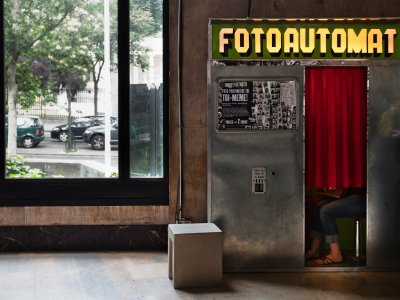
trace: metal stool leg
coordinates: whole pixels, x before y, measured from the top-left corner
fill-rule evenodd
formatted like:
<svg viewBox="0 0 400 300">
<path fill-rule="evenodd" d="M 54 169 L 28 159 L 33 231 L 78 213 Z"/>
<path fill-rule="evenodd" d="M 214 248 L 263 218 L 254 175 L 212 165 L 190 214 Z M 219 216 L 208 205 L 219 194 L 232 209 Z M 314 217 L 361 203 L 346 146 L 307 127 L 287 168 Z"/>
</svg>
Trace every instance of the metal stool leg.
<svg viewBox="0 0 400 300">
<path fill-rule="evenodd" d="M 361 223 L 360 218 L 356 218 L 355 221 L 355 226 L 354 243 L 354 247 L 353 258 L 358 260 L 361 259 Z"/>
</svg>

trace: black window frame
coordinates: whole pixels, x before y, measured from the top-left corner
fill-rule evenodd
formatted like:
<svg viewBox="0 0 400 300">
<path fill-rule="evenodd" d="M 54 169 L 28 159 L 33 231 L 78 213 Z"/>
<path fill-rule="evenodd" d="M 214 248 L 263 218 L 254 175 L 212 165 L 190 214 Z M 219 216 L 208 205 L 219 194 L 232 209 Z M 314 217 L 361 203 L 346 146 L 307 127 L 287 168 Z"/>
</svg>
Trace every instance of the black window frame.
<svg viewBox="0 0 400 300">
<path fill-rule="evenodd" d="M 168 205 L 169 192 L 168 155 L 169 144 L 168 139 L 168 114 L 169 58 L 168 12 L 169 0 L 163 0 L 163 144 L 163 178 L 130 178 L 130 150 L 129 127 L 129 109 L 130 101 L 126 101 L 130 96 L 130 58 L 129 54 L 130 48 L 129 44 L 130 30 L 130 1 L 118 0 L 118 104 L 119 126 L 119 178 L 55 179 L 5 179 L 5 162 L 6 154 L 4 134 L 0 136 L 0 206 L 110 206 L 133 205 Z M 0 35 L 0 90 L 3 95 L 0 105 L 0 133 L 5 131 L 5 88 L 4 49 L 4 29 L 2 29 Z M 4 23 L 4 1 L 0 2 L 0 12 L 1 22 Z"/>
</svg>

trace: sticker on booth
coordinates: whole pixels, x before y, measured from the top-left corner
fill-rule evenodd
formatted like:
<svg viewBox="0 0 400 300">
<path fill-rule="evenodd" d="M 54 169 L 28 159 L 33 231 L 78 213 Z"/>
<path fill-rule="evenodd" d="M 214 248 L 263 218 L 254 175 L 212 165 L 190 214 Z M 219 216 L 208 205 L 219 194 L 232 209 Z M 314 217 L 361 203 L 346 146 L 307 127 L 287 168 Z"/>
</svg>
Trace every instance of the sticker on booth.
<svg viewBox="0 0 400 300">
<path fill-rule="evenodd" d="M 246 81 L 224 80 L 219 81 L 218 92 L 217 122 L 218 130 L 240 129 L 247 130 L 291 129 L 296 129 L 297 119 L 296 82 L 293 80 L 266 80 L 259 79 Z"/>
</svg>

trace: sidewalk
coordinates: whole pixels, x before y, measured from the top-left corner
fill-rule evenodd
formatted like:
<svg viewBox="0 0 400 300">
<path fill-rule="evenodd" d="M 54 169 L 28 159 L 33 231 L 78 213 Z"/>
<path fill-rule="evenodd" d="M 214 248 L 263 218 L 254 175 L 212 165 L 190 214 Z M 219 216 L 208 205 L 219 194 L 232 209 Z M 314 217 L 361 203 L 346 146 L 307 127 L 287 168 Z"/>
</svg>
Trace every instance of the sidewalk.
<svg viewBox="0 0 400 300">
<path fill-rule="evenodd" d="M 91 149 L 91 145 L 81 141 L 76 141 L 76 152 L 65 152 L 65 143 L 50 138 L 46 136 L 45 140 L 38 145 L 37 147 L 33 148 L 17 148 L 17 153 L 24 155 L 60 155 L 77 157 L 81 156 L 90 157 L 96 156 L 97 157 L 105 155 L 105 151 L 99 151 Z M 111 151 L 111 157 L 118 157 L 118 146 L 112 146 Z"/>
</svg>

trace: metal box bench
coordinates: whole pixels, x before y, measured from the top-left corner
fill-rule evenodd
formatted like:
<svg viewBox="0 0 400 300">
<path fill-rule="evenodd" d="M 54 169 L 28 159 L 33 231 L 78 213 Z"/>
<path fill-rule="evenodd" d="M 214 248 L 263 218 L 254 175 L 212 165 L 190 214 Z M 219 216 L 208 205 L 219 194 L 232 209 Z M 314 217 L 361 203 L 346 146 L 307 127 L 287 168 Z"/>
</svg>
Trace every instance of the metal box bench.
<svg viewBox="0 0 400 300">
<path fill-rule="evenodd" d="M 173 284 L 174 288 L 186 288 L 195 287 L 218 286 L 222 281 L 222 232 L 215 224 L 209 223 L 199 223 L 197 224 L 170 224 L 168 227 L 168 234 L 169 278 L 173 280 Z"/>
</svg>

